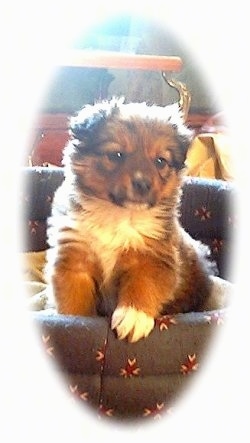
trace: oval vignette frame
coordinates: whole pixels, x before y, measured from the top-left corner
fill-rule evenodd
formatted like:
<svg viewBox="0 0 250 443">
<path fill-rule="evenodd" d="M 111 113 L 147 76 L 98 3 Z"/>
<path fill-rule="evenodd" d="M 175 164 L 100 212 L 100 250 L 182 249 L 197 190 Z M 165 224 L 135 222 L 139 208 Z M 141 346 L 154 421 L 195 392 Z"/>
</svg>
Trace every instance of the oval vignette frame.
<svg viewBox="0 0 250 443">
<path fill-rule="evenodd" d="M 195 409 L 198 414 L 199 415 L 199 409 L 198 405 L 199 403 L 199 399 L 204 399 L 204 388 L 199 388 L 198 386 L 197 399 L 195 400 L 193 398 L 192 405 L 192 412 Z M 182 417 L 183 420 L 183 411 L 187 413 L 190 406 L 190 401 L 186 401 L 188 403 L 183 405 L 183 410 L 178 413 L 177 412 L 177 416 Z M 218 370 L 218 365 L 212 365 L 212 371 L 210 367 L 210 371 L 211 370 L 210 374 L 206 374 L 207 377 L 211 379 L 211 375 L 212 375 L 216 376 L 216 373 L 215 369 L 217 368 Z M 175 422 L 175 425 L 171 426 L 171 423 L 169 424 L 170 428 L 174 429 L 175 433 L 178 434 L 180 430 L 179 431 L 176 427 L 176 422 L 174 418 L 171 420 L 174 425 Z M 226 391 L 226 389 L 225 384 L 223 387 L 223 381 L 222 383 L 219 387 L 222 391 L 222 396 Z M 201 430 L 201 423 L 206 423 L 204 415 L 200 418 L 199 416 L 200 424 L 199 425 Z M 208 393 L 206 399 L 210 399 L 210 404 L 208 401 L 208 405 L 214 404 L 213 403 L 211 397 L 211 392 L 210 395 Z M 49 385 L 52 390 L 54 389 L 53 385 L 52 380 L 50 380 Z M 45 406 L 46 402 L 44 400 L 43 396 L 43 392 L 41 392 L 41 398 L 43 398 L 42 402 Z M 31 346 L 32 348 L 35 344 L 35 340 L 31 339 Z M 228 339 L 223 338 L 226 342 L 226 351 L 228 351 L 227 349 L 228 343 Z M 213 379 L 213 383 L 216 385 L 217 383 L 217 377 Z M 215 418 L 215 422 L 218 427 L 221 424 Z M 222 398 L 219 399 L 223 401 L 223 406 L 227 407 L 225 400 L 224 402 Z M 92 430 L 90 428 L 85 432 L 90 434 Z M 39 423 L 39 421 L 37 417 L 35 417 L 34 420 L 35 422 Z M 215 406 L 215 410 L 219 411 L 219 405 Z M 154 431 L 153 430 L 154 434 L 156 431 L 156 427 L 158 426 L 153 425 Z M 40 358 L 39 353 L 35 352 L 40 362 Z M 204 408 L 207 412 L 209 411 L 208 406 Z M 219 344 L 218 348 L 220 352 L 221 350 L 221 345 Z M 148 426 L 146 426 L 146 432 L 149 432 Z M 225 364 L 222 359 L 222 362 L 223 368 Z M 44 370 L 46 365 L 45 363 L 45 366 L 42 362 L 42 368 L 44 365 Z M 203 381 L 201 380 L 200 386 L 201 385 L 202 386 Z M 195 401 L 197 407 L 195 408 L 194 405 Z M 60 420 L 57 419 L 57 423 L 59 424 Z M 61 410 L 61 406 L 60 408 L 59 406 L 57 410 Z M 227 355 L 227 360 L 228 362 L 229 355 Z M 42 378 L 42 376 L 40 373 L 39 377 Z M 30 399 L 34 398 L 33 394 Z M 161 428 L 161 424 L 159 424 L 159 428 Z M 49 371 L 45 370 L 46 374 Z M 76 432 L 71 430 L 72 433 Z M 224 375 L 224 371 L 223 373 L 220 375 Z M 74 418 L 72 422 L 75 422 Z M 28 330 L 29 332 L 29 328 L 28 326 Z M 229 336 L 231 337 L 230 333 Z M 222 339 L 221 337 L 220 342 Z M 32 360 L 32 356 L 31 359 L 29 360 Z M 213 351 L 216 352 L 216 350 Z M 80 416 L 77 417 L 80 418 Z M 124 429 L 121 430 L 124 431 Z"/>
</svg>

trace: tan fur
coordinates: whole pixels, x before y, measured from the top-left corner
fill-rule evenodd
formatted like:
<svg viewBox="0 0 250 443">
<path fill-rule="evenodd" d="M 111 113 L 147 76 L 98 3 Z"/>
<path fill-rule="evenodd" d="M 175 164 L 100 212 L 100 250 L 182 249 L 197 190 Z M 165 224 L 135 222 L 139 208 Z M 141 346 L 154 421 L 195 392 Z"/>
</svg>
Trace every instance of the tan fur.
<svg viewBox="0 0 250 443">
<path fill-rule="evenodd" d="M 47 275 L 56 299 L 58 312 L 65 314 L 84 315 L 93 315 L 97 312 L 112 315 L 112 326 L 116 331 L 119 338 L 128 338 L 132 341 L 136 341 L 150 333 L 155 318 L 162 313 L 184 312 L 200 308 L 208 293 L 209 283 L 205 257 L 207 250 L 190 238 L 179 225 L 178 216 L 179 197 L 186 150 L 191 139 L 189 131 L 180 123 L 172 123 L 157 106 L 150 109 L 141 104 L 135 106 L 112 103 L 90 107 L 79 115 L 72 127 L 72 141 L 65 150 L 66 179 L 55 195 L 48 236 L 51 248 L 48 254 Z"/>
</svg>

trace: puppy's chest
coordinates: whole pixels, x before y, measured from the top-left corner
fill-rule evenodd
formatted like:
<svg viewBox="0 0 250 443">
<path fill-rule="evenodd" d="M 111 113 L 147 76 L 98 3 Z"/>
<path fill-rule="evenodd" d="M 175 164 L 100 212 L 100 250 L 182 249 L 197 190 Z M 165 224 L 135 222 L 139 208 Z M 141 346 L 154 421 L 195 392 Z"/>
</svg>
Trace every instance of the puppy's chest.
<svg viewBox="0 0 250 443">
<path fill-rule="evenodd" d="M 117 261 L 119 255 L 125 250 L 132 248 L 136 250 L 146 249 L 144 238 L 136 229 L 124 223 L 118 223 L 114 220 L 112 223 L 106 224 L 105 222 L 93 225 L 87 220 L 82 220 L 77 223 L 78 232 L 84 237 L 84 241 L 88 244 L 89 250 L 97 258 L 101 265 L 103 272 L 104 281 L 109 279 Z"/>
<path fill-rule="evenodd" d="M 131 214 L 125 211 L 120 214 L 117 210 L 117 213 L 100 214 L 97 213 L 78 216 L 75 222 L 75 227 L 80 235 L 88 246 L 90 251 L 95 255 L 101 265 L 103 272 L 103 276 L 104 282 L 109 279 L 121 253 L 131 248 L 137 251 L 147 251 L 146 237 L 160 238 L 163 234 L 163 227 L 158 222 L 156 223 L 154 215 L 150 213 L 142 214 Z"/>
</svg>

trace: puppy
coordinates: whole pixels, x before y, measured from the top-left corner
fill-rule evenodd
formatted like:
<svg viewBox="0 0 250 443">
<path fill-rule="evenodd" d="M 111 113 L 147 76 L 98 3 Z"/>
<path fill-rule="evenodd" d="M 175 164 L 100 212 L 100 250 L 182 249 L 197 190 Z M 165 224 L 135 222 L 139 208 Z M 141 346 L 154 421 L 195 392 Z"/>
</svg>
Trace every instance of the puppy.
<svg viewBox="0 0 250 443">
<path fill-rule="evenodd" d="M 48 281 L 55 297 L 58 313 L 88 316 L 99 314 L 112 315 L 111 326 L 116 332 L 119 339 L 127 338 L 131 343 L 148 336 L 154 326 L 154 320 L 158 315 L 201 310 L 210 290 L 212 267 L 208 257 L 208 248 L 191 238 L 179 224 L 178 211 L 186 153 L 194 134 L 183 124 L 177 112 L 173 112 L 173 107 L 148 106 L 144 103 L 126 104 L 116 98 L 109 101 L 85 106 L 71 121 L 71 138 L 64 151 L 65 180 L 55 194 L 48 232 L 49 249 L 46 269 Z"/>
</svg>

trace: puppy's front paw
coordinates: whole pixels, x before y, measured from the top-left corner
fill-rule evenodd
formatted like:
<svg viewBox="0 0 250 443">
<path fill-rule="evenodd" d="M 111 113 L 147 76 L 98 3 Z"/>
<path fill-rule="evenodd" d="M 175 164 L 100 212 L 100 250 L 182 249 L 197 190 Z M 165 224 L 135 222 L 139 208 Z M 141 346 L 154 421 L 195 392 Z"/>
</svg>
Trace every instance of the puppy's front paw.
<svg viewBox="0 0 250 443">
<path fill-rule="evenodd" d="M 154 327 L 154 318 L 146 314 L 146 313 L 131 306 L 122 306 L 117 308 L 114 312 L 112 317 L 111 328 L 116 329 L 117 333 L 119 339 L 123 339 L 127 337 L 130 342 L 135 342 L 144 337 L 147 337 Z"/>
</svg>

